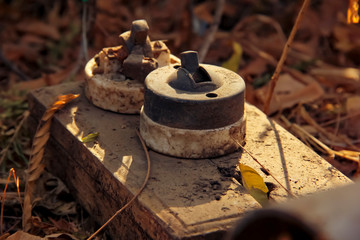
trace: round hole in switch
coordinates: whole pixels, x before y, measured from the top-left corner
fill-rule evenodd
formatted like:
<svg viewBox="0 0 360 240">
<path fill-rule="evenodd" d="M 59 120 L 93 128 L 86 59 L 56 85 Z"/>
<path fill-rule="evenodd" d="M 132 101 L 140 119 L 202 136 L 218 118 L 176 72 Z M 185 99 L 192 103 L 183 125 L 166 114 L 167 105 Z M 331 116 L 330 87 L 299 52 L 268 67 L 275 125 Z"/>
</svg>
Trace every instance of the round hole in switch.
<svg viewBox="0 0 360 240">
<path fill-rule="evenodd" d="M 205 95 L 209 98 L 216 98 L 218 95 L 215 93 L 208 93 Z"/>
</svg>

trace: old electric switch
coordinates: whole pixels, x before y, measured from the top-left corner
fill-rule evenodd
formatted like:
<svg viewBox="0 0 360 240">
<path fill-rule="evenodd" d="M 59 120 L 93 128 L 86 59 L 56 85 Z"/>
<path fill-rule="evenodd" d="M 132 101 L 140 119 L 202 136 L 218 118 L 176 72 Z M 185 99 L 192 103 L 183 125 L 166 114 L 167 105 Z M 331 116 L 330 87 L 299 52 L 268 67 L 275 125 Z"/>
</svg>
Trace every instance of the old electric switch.
<svg viewBox="0 0 360 240">
<path fill-rule="evenodd" d="M 168 81 L 170 86 L 174 88 L 174 89 L 192 92 L 203 92 L 210 91 L 214 90 L 219 87 L 220 83 L 212 80 L 208 72 L 201 66 L 199 66 L 197 52 L 192 51 L 183 52 L 180 56 L 181 60 L 181 65 L 176 72 L 171 75 L 170 76 Z"/>
<path fill-rule="evenodd" d="M 119 36 L 121 44 L 115 47 L 104 48 L 92 59 L 87 64 L 85 69 L 86 77 L 85 93 L 89 100 L 95 105 L 104 109 L 122 113 L 138 113 L 143 104 L 144 96 L 144 81 L 146 76 L 156 68 L 180 62 L 175 56 L 171 55 L 169 50 L 163 41 L 151 41 L 148 35 L 149 29 L 147 22 L 144 20 L 137 20 L 132 23 L 131 30 L 123 33 Z"/>
<path fill-rule="evenodd" d="M 156 151 L 173 156 L 188 158 L 204 158 L 220 156 L 234 151 L 239 148 L 234 139 L 243 143 L 245 136 L 245 127 L 244 104 L 245 83 L 241 77 L 232 71 L 216 66 L 198 63 L 197 52 L 189 51 L 181 54 L 181 65 L 169 66 L 156 69 L 147 76 L 145 82 L 145 90 L 144 105 L 141 111 L 140 132 L 147 145 Z"/>
</svg>

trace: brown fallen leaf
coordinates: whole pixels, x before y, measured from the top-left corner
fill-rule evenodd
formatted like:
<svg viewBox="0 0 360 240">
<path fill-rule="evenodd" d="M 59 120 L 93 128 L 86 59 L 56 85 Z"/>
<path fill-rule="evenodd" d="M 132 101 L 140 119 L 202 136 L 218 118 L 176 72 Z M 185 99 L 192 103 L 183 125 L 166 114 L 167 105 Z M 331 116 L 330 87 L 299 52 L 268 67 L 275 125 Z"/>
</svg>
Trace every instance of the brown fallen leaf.
<svg viewBox="0 0 360 240">
<path fill-rule="evenodd" d="M 24 58 L 30 61 L 36 61 L 39 57 L 39 51 L 43 48 L 40 46 L 31 46 L 28 44 L 23 42 L 19 44 L 9 43 L 4 43 L 2 46 L 2 50 L 4 55 L 8 60 L 17 62 L 18 61 L 22 58 Z"/>
<path fill-rule="evenodd" d="M 28 233 L 21 231 L 17 231 L 17 232 L 8 237 L 7 240 L 42 240 L 44 239 L 38 236 L 32 235 Z"/>
<path fill-rule="evenodd" d="M 318 45 L 320 41 L 320 28 L 318 24 L 314 24 L 314 22 L 321 22 L 320 17 L 318 11 L 312 10 L 310 7 L 305 13 L 300 25 L 293 43 L 292 44 L 292 49 L 296 50 L 305 54 L 309 57 L 315 58 L 317 54 Z"/>
<path fill-rule="evenodd" d="M 334 84 L 353 85 L 351 86 L 359 87 L 360 85 L 360 70 L 355 68 L 339 68 L 335 67 L 329 68 L 331 67 L 327 68 L 316 68 L 311 70 L 310 73 L 311 75 L 325 79 L 325 80 Z"/>
<path fill-rule="evenodd" d="M 0 240 L 4 240 L 9 239 L 7 238 L 11 235 L 8 233 L 4 233 L 4 234 L 0 236 Z"/>
<path fill-rule="evenodd" d="M 256 57 L 254 60 L 249 62 L 249 63 L 239 70 L 239 74 L 244 78 L 245 78 L 248 76 L 253 76 L 257 77 L 261 76 L 265 71 L 266 73 L 268 63 L 267 61 L 260 57 Z"/>
<path fill-rule="evenodd" d="M 277 58 L 280 57 L 283 47 L 286 42 L 286 37 L 284 33 L 280 24 L 275 19 L 268 16 L 262 15 L 253 15 L 244 18 L 232 29 L 232 34 L 235 40 L 239 42 L 242 46 L 244 40 L 249 41 L 257 47 L 262 50 L 268 53 Z M 266 41 L 264 41 L 264 37 L 262 33 L 267 32 Z"/>
<path fill-rule="evenodd" d="M 344 13 L 343 11 L 347 6 L 347 2 L 345 1 L 323 1 L 319 9 L 320 11 L 320 17 L 321 21 L 319 21 L 317 25 L 320 27 L 320 31 L 322 35 L 328 37 L 332 32 L 334 27 L 338 20 L 338 19 L 333 16 L 338 16 L 338 13 Z"/>
<path fill-rule="evenodd" d="M 53 223 L 53 225 L 56 227 L 60 230 L 63 231 L 71 233 L 77 232 L 78 230 L 75 225 L 76 224 L 67 221 L 63 219 L 57 220 L 55 220 L 51 218 L 48 219 Z"/>
<path fill-rule="evenodd" d="M 323 96 L 324 91 L 320 85 L 315 81 L 309 84 L 304 84 L 296 80 L 289 74 L 281 74 L 278 81 L 274 91 L 274 94 L 271 99 L 269 113 L 273 113 L 280 110 L 291 107 L 297 104 L 302 103 L 306 103 L 311 102 Z M 255 91 L 256 96 L 260 101 L 264 103 L 266 94 L 268 87 L 268 85 Z"/>
<path fill-rule="evenodd" d="M 345 122 L 346 126 L 345 124 L 346 131 L 348 135 L 355 138 L 360 139 L 360 122 L 358 117 L 351 117 L 353 118 L 348 118 Z M 346 99 L 346 111 L 348 116 L 350 116 L 356 114 L 360 114 L 360 96 L 352 96 Z"/>
<path fill-rule="evenodd" d="M 55 73 L 49 74 L 44 74 L 39 78 L 33 80 L 27 81 L 23 81 L 18 83 L 13 86 L 14 89 L 23 90 L 28 90 L 37 89 L 45 86 L 49 86 L 56 85 L 64 81 L 70 76 L 71 72 L 74 68 L 74 64 L 72 64 L 66 68 Z"/>
<path fill-rule="evenodd" d="M 47 24 L 41 21 L 35 20 L 31 20 L 33 21 L 23 21 L 18 24 L 15 26 L 18 31 L 23 32 L 30 33 L 44 37 L 47 37 L 54 40 L 59 40 L 60 38 L 60 34 L 57 28 L 56 27 L 49 24 Z"/>
<path fill-rule="evenodd" d="M 22 36 L 20 41 L 21 43 L 34 46 L 35 45 L 42 45 L 46 44 L 46 40 L 43 38 L 33 34 L 29 33 Z"/>
</svg>

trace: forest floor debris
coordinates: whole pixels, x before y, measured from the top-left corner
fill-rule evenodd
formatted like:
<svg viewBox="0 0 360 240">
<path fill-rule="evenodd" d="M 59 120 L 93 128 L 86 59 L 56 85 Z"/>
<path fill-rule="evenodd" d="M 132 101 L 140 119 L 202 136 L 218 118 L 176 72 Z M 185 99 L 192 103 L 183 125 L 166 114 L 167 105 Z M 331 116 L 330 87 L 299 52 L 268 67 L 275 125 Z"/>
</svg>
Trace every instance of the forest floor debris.
<svg viewBox="0 0 360 240">
<path fill-rule="evenodd" d="M 167 40 L 167 44 L 175 56 L 185 50 L 199 50 L 209 29 L 215 20 L 216 1 L 153 1 L 145 4 L 140 0 L 119 4 L 116 0 L 104 1 L 87 1 L 86 27 L 82 28 L 84 3 L 69 0 L 56 2 L 32 1 L 26 5 L 21 0 L 11 0 L 0 3 L 0 60 L 0 105 L 1 189 L 5 186 L 3 182 L 11 168 L 15 168 L 20 180 L 20 189 L 24 189 L 22 171 L 26 168 L 31 150 L 31 139 L 23 121 L 26 117 L 26 91 L 68 81 L 84 81 L 83 67 L 86 61 L 82 58 L 83 46 L 88 45 L 88 54 L 91 58 L 104 47 L 119 45 L 118 35 L 128 29 L 134 19 L 146 19 L 152 30 L 152 39 Z M 273 119 L 277 120 L 349 177 L 355 177 L 360 174 L 359 165 L 360 133 L 359 117 L 360 71 L 358 67 L 360 63 L 360 25 L 347 23 L 348 1 L 321 1 L 311 2 L 306 11 L 293 42 L 270 104 Z M 203 62 L 221 65 L 233 57 L 231 69 L 236 69 L 246 82 L 247 87 L 246 100 L 262 109 L 264 105 L 269 80 L 281 55 L 282 50 L 301 5 L 301 1 L 284 1 L 248 0 L 240 4 L 236 1 L 225 1 L 220 24 Z M 75 228 L 69 227 L 73 222 L 76 228 L 84 228 L 80 221 L 70 213 L 65 217 L 52 212 L 51 216 L 42 215 L 39 210 L 38 233 L 42 237 L 55 231 L 46 231 L 52 228 L 60 230 L 64 224 L 71 234 Z M 5 204 L 9 204 L 4 216 L 10 224 L 4 225 L 5 232 L 12 227 L 11 234 L 21 228 L 17 222 L 21 221 L 21 206 L 16 201 L 16 190 L 13 182 L 9 187 Z M 77 214 L 81 211 L 76 207 Z M 65 220 L 66 224 L 58 223 Z"/>
</svg>

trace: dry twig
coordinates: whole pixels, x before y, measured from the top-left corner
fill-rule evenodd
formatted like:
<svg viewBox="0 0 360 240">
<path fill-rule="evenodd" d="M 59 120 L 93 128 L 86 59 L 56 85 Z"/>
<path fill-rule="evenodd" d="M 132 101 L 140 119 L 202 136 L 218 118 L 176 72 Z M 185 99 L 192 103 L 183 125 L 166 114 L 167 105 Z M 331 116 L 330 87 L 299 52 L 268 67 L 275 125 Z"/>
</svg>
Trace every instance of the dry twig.
<svg viewBox="0 0 360 240">
<path fill-rule="evenodd" d="M 340 135 L 338 136 L 328 131 L 320 126 L 309 114 L 302 105 L 299 109 L 300 109 L 300 116 L 309 124 L 314 127 L 314 128 L 325 136 L 333 142 L 335 142 L 338 140 L 342 141 L 340 142 L 345 142 L 351 149 L 359 151 L 359 148 L 352 144 L 352 143 L 349 139 L 344 136 Z"/>
<path fill-rule="evenodd" d="M 291 197 L 295 197 L 295 196 L 291 191 L 281 184 L 273 174 L 262 164 L 258 161 L 254 155 L 253 155 L 243 146 L 234 138 L 233 139 L 247 154 L 258 164 L 275 180 Z"/>
<path fill-rule="evenodd" d="M 215 33 L 217 32 L 221 19 L 222 14 L 223 12 L 225 1 L 226 0 L 217 0 L 215 16 L 214 15 L 214 20 L 211 26 L 208 34 L 205 39 L 205 41 L 204 43 L 199 51 L 199 62 L 203 62 L 210 46 L 214 39 Z"/>
<path fill-rule="evenodd" d="M 102 230 L 119 214 L 125 209 L 132 204 L 145 188 L 149 178 L 150 174 L 150 158 L 149 153 L 146 146 L 144 141 L 137 129 L 136 132 L 139 138 L 146 155 L 147 163 L 147 173 L 143 184 L 138 191 L 129 202 L 128 202 L 111 217 L 107 220 L 107 222 L 102 225 L 99 229 L 90 236 L 87 240 L 91 240 L 92 239 Z"/>
<path fill-rule="evenodd" d="M 264 112 L 268 115 L 270 103 L 273 95 L 273 93 L 281 71 L 285 61 L 291 44 L 292 44 L 293 40 L 298 28 L 306 8 L 309 4 L 310 0 L 304 0 L 303 4 L 299 12 L 291 32 L 287 41 L 283 49 L 283 51 L 280 59 L 272 76 L 270 81 L 270 85 L 264 107 Z"/>
</svg>

